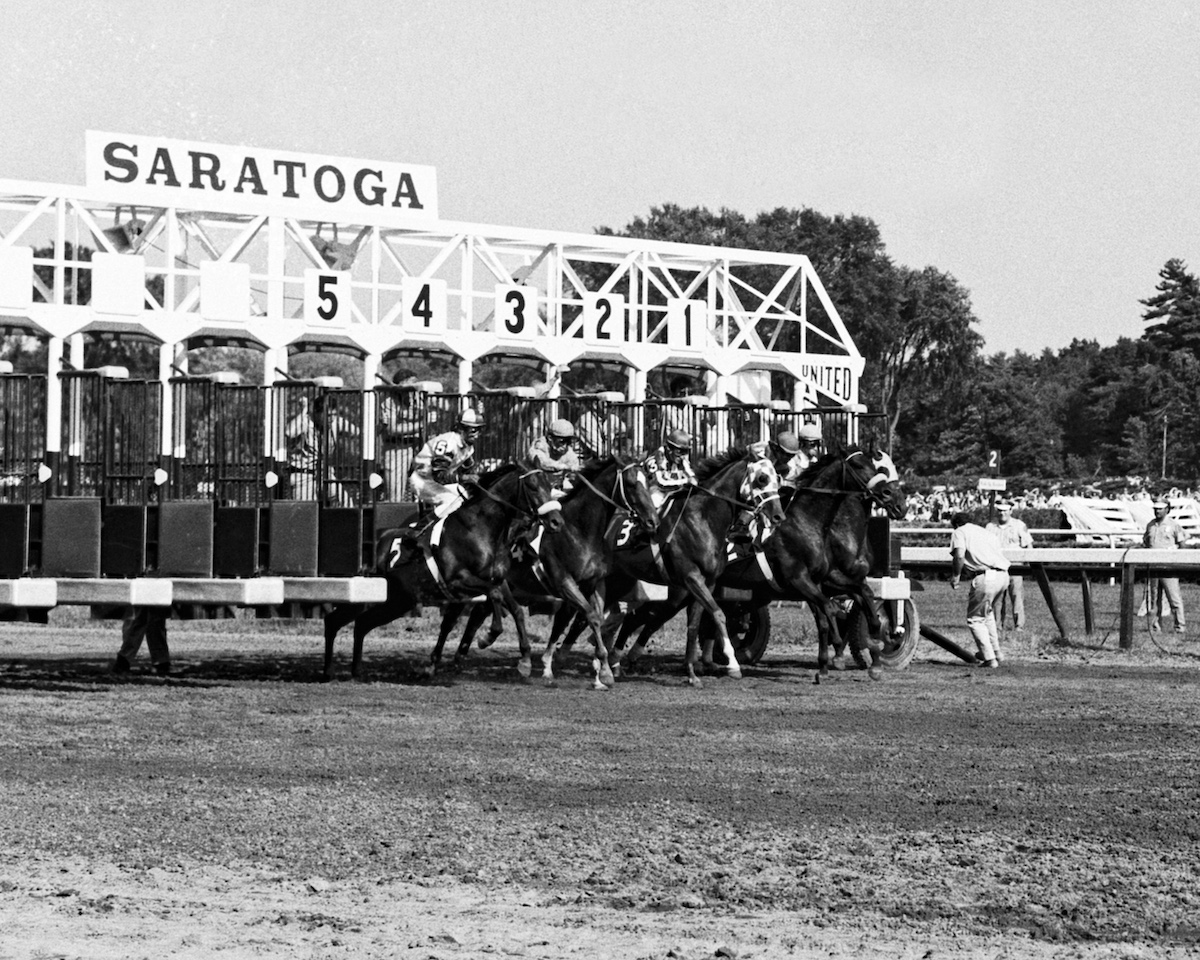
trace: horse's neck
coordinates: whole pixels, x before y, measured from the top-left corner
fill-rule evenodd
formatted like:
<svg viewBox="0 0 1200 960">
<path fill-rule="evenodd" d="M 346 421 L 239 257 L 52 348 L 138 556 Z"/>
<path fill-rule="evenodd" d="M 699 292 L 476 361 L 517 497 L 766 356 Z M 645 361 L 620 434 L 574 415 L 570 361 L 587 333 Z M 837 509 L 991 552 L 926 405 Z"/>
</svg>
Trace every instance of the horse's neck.
<svg viewBox="0 0 1200 960">
<path fill-rule="evenodd" d="M 594 491 L 586 486 L 572 497 L 563 501 L 562 510 L 564 522 L 571 524 L 584 533 L 594 532 L 599 536 L 603 534 L 603 526 L 618 507 L 610 501 L 615 501 L 616 485 L 613 480 L 614 472 L 605 468 L 597 476 L 587 479 Z M 582 480 L 577 480 L 577 485 L 582 485 Z M 598 495 L 595 491 L 599 491 L 604 496 Z"/>
<path fill-rule="evenodd" d="M 716 474 L 709 482 L 702 485 L 710 491 L 724 496 L 736 498 L 740 491 L 749 463 L 743 460 L 735 463 Z"/>
</svg>

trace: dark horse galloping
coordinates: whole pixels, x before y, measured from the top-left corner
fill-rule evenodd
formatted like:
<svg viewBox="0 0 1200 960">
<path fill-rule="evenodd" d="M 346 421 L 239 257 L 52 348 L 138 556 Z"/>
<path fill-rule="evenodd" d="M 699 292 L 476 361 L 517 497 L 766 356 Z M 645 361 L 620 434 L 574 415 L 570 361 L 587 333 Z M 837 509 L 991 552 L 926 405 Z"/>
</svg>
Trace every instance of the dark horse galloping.
<svg viewBox="0 0 1200 960">
<path fill-rule="evenodd" d="M 575 477 L 573 489 L 560 501 L 562 524 L 558 530 L 545 532 L 538 543 L 536 559 L 515 562 L 509 574 L 509 584 L 518 602 L 527 604 L 541 600 L 566 600 L 555 616 L 554 625 L 543 658 L 543 679 L 548 683 L 553 683 L 553 655 L 562 622 L 577 613 L 585 619 L 593 634 L 596 670 L 592 687 L 605 690 L 614 683 L 601 631 L 606 604 L 604 582 L 610 571 L 617 523 L 629 517 L 652 537 L 660 521 L 648 491 L 646 471 L 640 462 L 627 463 L 611 457 L 587 464 Z M 471 614 L 455 661 L 463 655 L 485 613 L 478 608 Z"/>
<path fill-rule="evenodd" d="M 738 510 L 749 507 L 772 523 L 782 522 L 783 512 L 779 502 L 779 479 L 769 460 L 751 460 L 743 449 L 734 448 L 719 456 L 705 459 L 696 468 L 698 484 L 682 491 L 664 505 L 658 541 L 645 550 L 618 550 L 614 555 L 614 571 L 607 584 L 610 598 L 622 597 L 640 580 L 682 587 L 688 592 L 680 595 L 682 604 L 689 595 L 693 601 L 689 617 L 686 662 L 689 684 L 700 686 L 696 670 L 699 625 L 702 614 L 707 612 L 716 624 L 727 660 L 727 674 L 737 679 L 742 674 L 726 629 L 724 615 L 713 595 L 713 589 L 727 562 L 727 535 Z"/>
<path fill-rule="evenodd" d="M 395 619 L 423 602 L 446 603 L 438 649 L 465 602 L 484 594 L 490 600 L 493 613 L 492 634 L 500 633 L 501 608 L 508 610 L 514 618 L 523 657 L 523 675 L 531 673 L 529 646 L 523 614 L 505 583 L 511 562 L 511 543 L 520 530 L 540 514 L 550 530 L 561 525 L 558 504 L 551 499 L 551 483 L 544 471 L 521 464 L 507 464 L 481 476 L 478 484 L 470 484 L 472 498 L 444 519 L 431 525 L 421 536 L 422 554 L 403 558 L 399 529 L 383 532 L 376 547 L 376 573 L 387 578 L 387 597 L 383 603 L 365 607 L 354 604 L 338 605 L 325 616 L 325 679 L 331 678 L 334 646 L 339 629 L 350 623 L 354 624 L 352 676 L 359 677 L 364 636 L 371 630 Z"/>
<path fill-rule="evenodd" d="M 886 453 L 866 451 L 854 444 L 823 456 L 798 477 L 797 488 L 786 510 L 787 519 L 763 545 L 770 576 L 757 564 L 745 562 L 732 564 L 721 581 L 726 585 L 753 589 L 757 599 L 768 600 L 782 597 L 806 600 L 813 612 L 819 640 L 818 662 L 820 675 L 828 675 L 829 647 L 838 637 L 832 598 L 841 595 L 858 601 L 866 617 L 871 638 L 877 637 L 880 625 L 867 577 L 872 564 L 871 548 L 866 534 L 871 502 L 881 506 L 892 519 L 902 519 L 907 513 L 906 501 L 898 485 L 895 467 Z M 879 643 L 873 639 L 871 678 L 880 678 L 877 662 Z"/>
</svg>

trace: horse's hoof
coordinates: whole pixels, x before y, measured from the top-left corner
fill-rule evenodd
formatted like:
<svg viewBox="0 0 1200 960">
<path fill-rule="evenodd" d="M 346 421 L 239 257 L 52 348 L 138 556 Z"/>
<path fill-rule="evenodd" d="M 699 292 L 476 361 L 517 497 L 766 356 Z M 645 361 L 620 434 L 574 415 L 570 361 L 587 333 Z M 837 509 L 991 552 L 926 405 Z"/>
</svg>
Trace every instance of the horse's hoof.
<svg viewBox="0 0 1200 960">
<path fill-rule="evenodd" d="M 879 681 L 883 679 L 883 672 L 879 667 L 875 666 L 868 667 L 868 674 L 869 678 L 875 681 Z"/>
<path fill-rule="evenodd" d="M 483 650 L 488 648 L 495 643 L 497 636 L 481 636 L 477 641 L 477 648 Z"/>
<path fill-rule="evenodd" d="M 547 687 L 552 687 L 556 686 L 557 682 L 555 677 L 551 676 L 543 676 L 543 685 Z"/>
<path fill-rule="evenodd" d="M 833 669 L 840 672 L 846 670 L 846 659 L 844 655 L 838 655 L 832 659 L 831 664 Z"/>
<path fill-rule="evenodd" d="M 696 689 L 702 689 L 703 685 L 702 680 L 698 677 L 689 677 L 687 681 L 688 685 Z"/>
<path fill-rule="evenodd" d="M 613 673 L 608 664 L 605 664 L 599 667 L 597 674 L 597 680 L 606 687 L 611 687 L 615 685 L 615 679 Z"/>
<path fill-rule="evenodd" d="M 739 666 L 730 666 L 727 670 L 727 674 L 730 678 L 738 680 L 743 679 L 743 675 Z"/>
<path fill-rule="evenodd" d="M 520 676 L 527 679 L 531 676 L 532 672 L 531 661 L 522 660 L 518 662 L 517 669 Z"/>
<path fill-rule="evenodd" d="M 592 685 L 592 689 L 596 691 L 606 691 L 611 689 L 611 686 L 604 683 L 598 678 L 594 678 Z"/>
</svg>

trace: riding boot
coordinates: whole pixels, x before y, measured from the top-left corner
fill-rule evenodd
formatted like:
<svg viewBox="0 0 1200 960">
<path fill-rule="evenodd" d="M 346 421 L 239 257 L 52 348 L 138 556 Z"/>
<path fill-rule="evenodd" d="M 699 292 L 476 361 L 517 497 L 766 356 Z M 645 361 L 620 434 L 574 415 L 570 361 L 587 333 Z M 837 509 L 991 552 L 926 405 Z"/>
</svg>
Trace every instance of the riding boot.
<svg viewBox="0 0 1200 960">
<path fill-rule="evenodd" d="M 746 511 L 740 511 L 728 531 L 728 538 L 731 543 L 740 544 L 748 543 L 752 541 L 752 536 L 749 526 L 751 515 Z"/>
</svg>

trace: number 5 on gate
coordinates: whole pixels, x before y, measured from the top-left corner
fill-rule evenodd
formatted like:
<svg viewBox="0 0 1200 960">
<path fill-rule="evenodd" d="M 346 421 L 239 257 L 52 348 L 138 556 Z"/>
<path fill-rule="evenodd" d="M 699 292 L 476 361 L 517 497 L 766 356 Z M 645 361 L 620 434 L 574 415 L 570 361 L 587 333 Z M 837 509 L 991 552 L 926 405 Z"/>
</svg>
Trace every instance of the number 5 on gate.
<svg viewBox="0 0 1200 960">
<path fill-rule="evenodd" d="M 306 269 L 304 275 L 304 319 L 306 323 L 317 325 L 324 324 L 349 325 L 352 313 L 351 284 L 351 272 L 313 269 Z"/>
<path fill-rule="evenodd" d="M 607 294 L 587 293 L 583 298 L 584 339 L 588 344 L 599 345 L 622 344 L 626 339 L 626 325 L 625 298 L 618 294 Z"/>
</svg>

